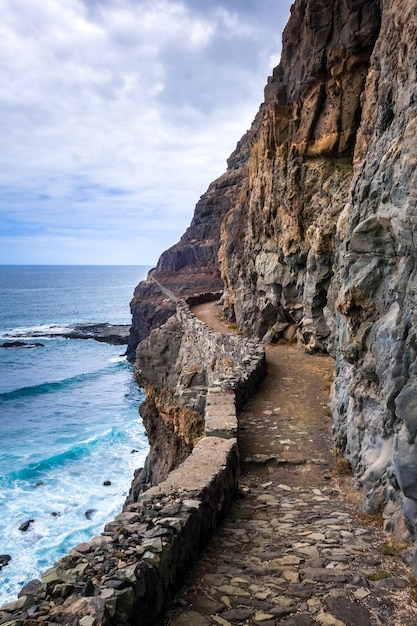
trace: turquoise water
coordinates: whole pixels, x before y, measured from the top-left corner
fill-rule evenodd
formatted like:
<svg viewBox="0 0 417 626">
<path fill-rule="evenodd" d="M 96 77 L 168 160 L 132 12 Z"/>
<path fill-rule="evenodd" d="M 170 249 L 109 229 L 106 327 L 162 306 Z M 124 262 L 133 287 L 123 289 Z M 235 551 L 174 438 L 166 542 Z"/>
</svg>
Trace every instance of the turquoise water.
<svg viewBox="0 0 417 626">
<path fill-rule="evenodd" d="M 0 266 L 0 343 L 15 336 L 26 343 L 42 343 L 38 347 L 0 348 L 0 554 L 8 554 L 13 558 L 0 572 L 0 605 L 14 599 L 23 584 L 35 578 L 73 546 L 100 533 L 105 523 L 119 512 L 127 493 L 135 468 L 143 465 L 148 446 L 138 409 L 144 395 L 133 379 L 132 368 L 123 356 L 125 346 L 113 346 L 91 340 L 75 340 L 58 337 L 31 339 L 31 333 L 74 324 L 91 322 L 130 323 L 129 303 L 135 286 L 146 274 L 148 267 L 61 266 Z M 19 525 L 30 519 L 34 520 L 26 532 L 19 531 Z"/>
</svg>

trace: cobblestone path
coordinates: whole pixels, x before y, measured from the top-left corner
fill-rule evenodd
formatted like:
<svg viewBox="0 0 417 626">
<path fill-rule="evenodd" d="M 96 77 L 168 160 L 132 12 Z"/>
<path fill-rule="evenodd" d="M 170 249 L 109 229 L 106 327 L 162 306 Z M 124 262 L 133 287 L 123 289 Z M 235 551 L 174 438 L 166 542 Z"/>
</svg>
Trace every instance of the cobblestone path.
<svg viewBox="0 0 417 626">
<path fill-rule="evenodd" d="M 359 515 L 359 499 L 343 461 L 334 455 L 327 401 L 333 364 L 329 357 L 306 355 L 293 345 L 268 346 L 268 375 L 257 394 L 240 414 L 239 443 L 242 460 L 242 471 L 239 496 L 226 519 L 187 577 L 186 581 L 165 621 L 166 626 L 234 626 L 247 625 L 270 626 L 313 626 L 317 624 L 335 626 L 417 626 L 417 604 L 413 598 L 417 591 L 401 556 L 404 546 L 391 542 L 378 523 L 380 518 Z"/>
</svg>

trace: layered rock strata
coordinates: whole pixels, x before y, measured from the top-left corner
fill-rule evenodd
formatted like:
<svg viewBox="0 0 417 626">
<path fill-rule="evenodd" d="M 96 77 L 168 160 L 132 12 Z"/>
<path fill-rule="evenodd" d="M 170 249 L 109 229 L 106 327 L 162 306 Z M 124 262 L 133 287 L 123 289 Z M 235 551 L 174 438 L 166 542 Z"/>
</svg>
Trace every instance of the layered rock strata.
<svg viewBox="0 0 417 626">
<path fill-rule="evenodd" d="M 284 324 L 292 324 L 300 339 L 310 350 L 327 349 L 331 335 L 323 313 L 326 307 L 335 307 L 327 296 L 335 257 L 335 235 L 337 219 L 348 199 L 352 174 L 352 158 L 361 116 L 361 100 L 374 44 L 378 34 L 380 17 L 378 2 L 362 1 L 352 3 L 343 1 L 302 0 L 293 4 L 291 19 L 284 32 L 281 63 L 274 70 L 265 89 L 265 100 L 262 110 L 262 122 L 251 152 L 245 193 L 223 221 L 220 260 L 225 287 L 225 311 L 249 334 L 261 337 L 270 329 L 278 333 Z"/>
</svg>

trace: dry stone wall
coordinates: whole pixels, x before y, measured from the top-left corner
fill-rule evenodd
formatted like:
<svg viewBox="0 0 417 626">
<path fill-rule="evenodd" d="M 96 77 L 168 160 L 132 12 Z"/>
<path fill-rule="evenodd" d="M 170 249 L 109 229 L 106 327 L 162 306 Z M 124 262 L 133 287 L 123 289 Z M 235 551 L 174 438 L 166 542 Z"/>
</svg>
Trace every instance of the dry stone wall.
<svg viewBox="0 0 417 626">
<path fill-rule="evenodd" d="M 257 342 L 239 335 L 230 334 L 226 335 L 213 330 L 192 314 L 186 302 L 180 301 L 177 308 L 177 318 L 184 330 L 183 341 L 180 352 L 180 359 L 185 363 L 195 362 L 205 372 L 207 387 L 211 394 L 222 391 L 234 391 L 236 404 L 240 407 L 253 392 L 260 378 L 265 373 L 265 359 L 263 347 Z"/>
</svg>

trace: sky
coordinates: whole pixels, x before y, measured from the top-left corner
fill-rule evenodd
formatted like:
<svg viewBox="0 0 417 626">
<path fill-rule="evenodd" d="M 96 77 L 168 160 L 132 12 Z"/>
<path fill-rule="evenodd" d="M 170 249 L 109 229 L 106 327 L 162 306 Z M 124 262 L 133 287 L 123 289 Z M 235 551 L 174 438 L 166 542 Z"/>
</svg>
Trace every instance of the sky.
<svg viewBox="0 0 417 626">
<path fill-rule="evenodd" d="M 267 78 L 279 61 L 282 32 L 290 13 L 291 0 L 3 0 L 0 28 L 0 264 L 155 264 L 160 254 L 179 239 L 191 221 L 194 206 L 209 184 L 226 170 L 226 160 L 254 118 L 261 102 Z"/>
</svg>

